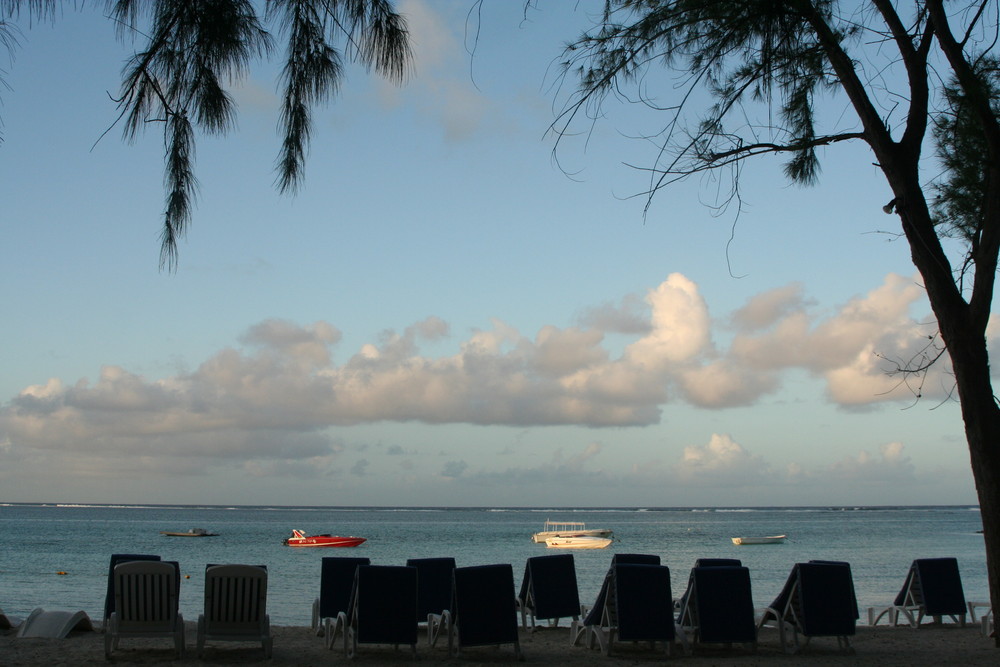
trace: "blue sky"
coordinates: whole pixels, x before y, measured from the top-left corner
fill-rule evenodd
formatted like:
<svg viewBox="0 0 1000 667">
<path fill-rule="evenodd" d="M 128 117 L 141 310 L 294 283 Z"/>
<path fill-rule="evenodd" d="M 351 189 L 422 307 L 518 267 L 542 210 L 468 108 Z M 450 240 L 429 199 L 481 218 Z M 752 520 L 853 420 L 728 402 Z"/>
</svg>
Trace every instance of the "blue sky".
<svg viewBox="0 0 1000 667">
<path fill-rule="evenodd" d="M 6 308 L 0 335 L 0 501 L 412 505 L 686 506 L 975 503 L 967 450 L 946 364 L 933 369 L 920 398 L 885 372 L 887 359 L 906 359 L 922 347 L 935 329 L 895 218 L 880 212 L 890 193 L 863 146 L 828 148 L 818 188 L 788 186 L 777 161 L 760 160 L 743 172 L 745 207 L 738 220 L 707 208 L 718 186 L 709 179 L 688 181 L 660 194 L 643 218 L 645 176 L 627 164 L 649 165 L 652 146 L 631 138 L 660 119 L 632 108 L 611 106 L 606 118 L 555 146 L 548 129 L 569 90 L 556 77 L 561 48 L 588 24 L 587 3 L 546 3 L 524 18 L 520 2 L 487 2 L 471 24 L 469 0 L 400 0 L 415 42 L 415 71 L 399 89 L 353 68 L 339 98 L 318 112 L 303 189 L 294 198 L 275 193 L 273 166 L 278 147 L 275 64 L 261 64 L 235 91 L 240 126 L 226 138 L 199 137 L 196 168 L 201 187 L 194 220 L 173 275 L 157 269 L 162 201 L 162 138 L 155 126 L 132 146 L 121 142 L 112 98 L 128 51 L 99 12 L 67 12 L 54 24 L 26 26 L 12 62 L 2 62 L 0 174 L 4 237 L 0 265 Z M 824 110 L 851 126 L 842 100 L 831 98 Z M 663 100 L 677 93 L 664 76 Z"/>
</svg>

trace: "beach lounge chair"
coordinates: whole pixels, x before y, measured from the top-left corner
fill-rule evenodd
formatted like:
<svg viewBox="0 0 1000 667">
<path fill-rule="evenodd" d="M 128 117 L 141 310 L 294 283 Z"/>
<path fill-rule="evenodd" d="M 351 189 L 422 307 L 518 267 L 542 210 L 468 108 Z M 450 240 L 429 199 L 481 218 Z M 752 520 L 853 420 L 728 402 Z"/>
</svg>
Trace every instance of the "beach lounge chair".
<svg viewBox="0 0 1000 667">
<path fill-rule="evenodd" d="M 450 608 L 453 595 L 453 573 L 456 566 L 456 559 L 449 557 L 423 558 L 408 559 L 406 565 L 417 569 L 417 622 L 427 624 L 427 637 L 429 646 L 434 646 L 440 633 L 447 630 L 441 622 L 444 612 Z"/>
<path fill-rule="evenodd" d="M 560 618 L 571 618 L 573 622 L 579 620 L 581 611 L 574 559 L 572 553 L 532 557 L 527 559 L 521 587 L 516 601 L 521 617 L 522 628 L 527 629 L 529 616 L 531 620 L 531 629 L 535 630 L 537 620 L 544 619 L 548 621 L 549 627 L 557 627 Z"/>
<path fill-rule="evenodd" d="M 103 615 L 102 622 L 106 628 L 111 614 L 114 610 L 114 568 L 120 563 L 132 561 L 161 561 L 160 555 L 140 554 L 112 554 L 110 559 L 107 582 L 107 590 Z"/>
<path fill-rule="evenodd" d="M 696 560 L 694 567 L 715 567 L 720 566 L 737 567 L 741 567 L 742 563 L 739 559 L 719 558 L 702 558 Z M 683 595 L 678 599 L 674 600 L 675 613 L 682 614 L 692 589 L 694 569 L 692 569 L 689 578 L 687 587 Z M 682 627 L 686 625 L 685 620 L 679 616 L 678 621 Z"/>
<path fill-rule="evenodd" d="M 27 638 L 32 637 L 65 639 L 71 632 L 93 632 L 95 629 L 88 615 L 84 611 L 58 610 L 49 610 L 39 607 L 34 609 L 20 626 L 17 632 L 17 638 Z M 1 620 L 0 627 L 4 627 Z"/>
<path fill-rule="evenodd" d="M 272 646 L 269 619 L 266 609 L 268 572 L 265 566 L 232 564 L 216 565 L 206 565 L 204 591 L 204 612 L 199 616 L 197 628 L 197 654 L 203 656 L 206 641 L 231 641 L 260 642 L 265 657 L 271 657 Z"/>
<path fill-rule="evenodd" d="M 417 626 L 417 571 L 415 567 L 396 566 L 362 565 L 357 568 L 354 585 L 348 610 L 342 613 L 339 622 L 344 628 L 344 650 L 347 657 L 354 657 L 357 651 L 358 644 L 391 644 L 397 647 L 402 644 L 409 645 L 416 658 Z"/>
<path fill-rule="evenodd" d="M 914 559 L 907 574 L 902 588 L 891 605 L 884 608 L 868 608 L 869 625 L 876 625 L 884 616 L 892 626 L 897 625 L 901 613 L 911 627 L 918 627 L 925 617 L 931 617 L 934 623 L 940 624 L 945 615 L 964 627 L 968 609 L 956 558 Z"/>
<path fill-rule="evenodd" d="M 322 557 L 321 565 L 320 595 L 314 600 L 312 608 L 312 629 L 318 635 L 324 635 L 326 648 L 332 648 L 337 634 L 343 630 L 336 623 L 339 613 L 348 609 L 357 566 L 370 564 L 370 558 L 348 557 Z"/>
<path fill-rule="evenodd" d="M 749 571 L 746 567 L 727 565 L 697 566 L 691 570 L 689 584 L 678 617 L 678 624 L 684 628 L 685 636 L 693 646 L 699 643 L 722 643 L 726 644 L 741 643 L 756 649 L 756 629 Z"/>
<path fill-rule="evenodd" d="M 607 590 L 600 621 L 592 630 L 604 655 L 610 655 L 614 641 L 649 642 L 652 649 L 657 641 L 664 642 L 666 655 L 670 655 L 674 641 L 679 633 L 684 642 L 682 631 L 676 626 L 674 621 L 669 568 L 661 565 L 615 564 L 606 578 Z"/>
<path fill-rule="evenodd" d="M 177 658 L 181 657 L 184 649 L 184 622 L 179 610 L 179 568 L 176 562 L 145 560 L 132 560 L 116 564 L 112 575 L 113 583 L 114 606 L 105 628 L 105 657 L 110 660 L 121 639 L 138 637 L 147 638 L 169 637 L 173 639 Z"/>
<path fill-rule="evenodd" d="M 519 660 L 524 660 L 519 641 L 517 616 L 514 592 L 513 568 L 509 563 L 456 568 L 454 572 L 454 595 L 451 608 L 444 616 L 442 621 L 448 627 L 448 639 L 449 655 L 457 657 L 462 648 L 493 645 L 513 644 L 515 657 Z"/>
<path fill-rule="evenodd" d="M 813 637 L 836 637 L 840 648 L 845 651 L 852 651 L 849 638 L 856 633 L 857 606 L 850 566 L 845 563 L 825 562 L 796 563 L 780 593 L 766 610 L 758 623 L 758 631 L 764 627 L 778 627 L 780 644 L 788 653 L 799 653 Z"/>
<path fill-rule="evenodd" d="M 0 629 L 10 629 L 17 628 L 20 624 L 20 619 L 12 616 L 6 615 L 0 608 Z"/>
<path fill-rule="evenodd" d="M 586 646 L 593 649 L 596 638 L 594 630 L 600 623 L 613 571 L 616 564 L 637 564 L 660 565 L 661 561 L 659 556 L 647 554 L 623 554 L 614 554 L 609 570 L 606 575 L 594 604 L 589 607 L 581 606 L 582 619 L 572 621 L 570 631 L 570 645 L 577 645 L 583 636 L 587 636 Z"/>
</svg>

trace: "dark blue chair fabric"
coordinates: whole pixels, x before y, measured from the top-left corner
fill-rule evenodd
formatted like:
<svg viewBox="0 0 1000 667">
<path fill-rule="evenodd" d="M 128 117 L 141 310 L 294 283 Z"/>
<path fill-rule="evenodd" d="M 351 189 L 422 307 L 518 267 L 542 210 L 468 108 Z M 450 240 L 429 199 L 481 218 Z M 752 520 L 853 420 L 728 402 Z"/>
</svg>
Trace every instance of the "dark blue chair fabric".
<svg viewBox="0 0 1000 667">
<path fill-rule="evenodd" d="M 111 554 L 107 582 L 107 589 L 103 620 L 106 625 L 111 615 L 115 610 L 114 591 L 114 569 L 116 565 L 124 562 L 140 560 L 153 561 L 161 561 L 160 555 L 138 554 Z"/>
<path fill-rule="evenodd" d="M 853 636 L 856 630 L 857 606 L 851 571 L 841 564 L 833 563 L 810 562 L 796 564 L 795 569 L 799 583 L 796 592 L 801 634 L 807 637 L 820 636 Z"/>
<path fill-rule="evenodd" d="M 657 641 L 672 642 L 676 636 L 674 622 L 669 568 L 661 565 L 617 564 L 613 566 L 611 590 L 606 604 L 614 609 L 606 610 L 617 626 L 617 636 L 620 641 Z"/>
<path fill-rule="evenodd" d="M 349 606 L 357 568 L 361 565 L 370 565 L 370 559 L 357 557 L 323 557 L 321 563 L 321 576 L 319 600 L 319 618 L 336 618 L 340 612 L 346 612 Z"/>
<path fill-rule="evenodd" d="M 417 569 L 417 608 L 416 617 L 419 622 L 426 622 L 430 614 L 441 615 L 443 611 L 450 609 L 453 593 L 453 573 L 456 567 L 456 559 L 449 557 L 429 558 L 408 559 L 406 565 Z"/>
<path fill-rule="evenodd" d="M 572 554 L 560 554 L 528 558 L 518 598 L 523 609 L 529 609 L 536 619 L 554 619 L 568 617 L 577 618 L 580 611 L 580 605 L 574 558 Z"/>
<path fill-rule="evenodd" d="M 643 554 L 631 554 L 619 553 L 612 557 L 611 565 L 596 599 L 583 622 L 583 626 L 594 626 L 599 625 L 604 609 L 610 583 L 615 566 L 619 564 L 633 564 L 660 565 L 661 561 L 659 555 Z"/>
<path fill-rule="evenodd" d="M 965 616 L 968 610 L 958 565 L 956 558 L 943 558 L 919 559 L 914 561 L 911 567 L 914 571 L 912 584 L 918 587 L 918 599 L 922 601 L 924 616 Z"/>
<path fill-rule="evenodd" d="M 451 613 L 459 647 L 513 643 L 519 646 L 518 637 L 518 627 L 515 603 L 513 569 L 509 563 L 455 568 L 454 573 L 454 596 Z"/>
<path fill-rule="evenodd" d="M 692 615 L 697 622 L 697 640 L 702 643 L 756 643 L 756 628 L 749 570 L 743 566 L 718 566 L 696 567 L 692 570 L 693 593 L 689 601 L 694 610 Z"/>
<path fill-rule="evenodd" d="M 415 645 L 417 641 L 417 572 L 416 568 L 403 566 L 359 565 L 357 569 L 350 607 L 352 621 L 358 644 L 404 644 Z"/>
</svg>

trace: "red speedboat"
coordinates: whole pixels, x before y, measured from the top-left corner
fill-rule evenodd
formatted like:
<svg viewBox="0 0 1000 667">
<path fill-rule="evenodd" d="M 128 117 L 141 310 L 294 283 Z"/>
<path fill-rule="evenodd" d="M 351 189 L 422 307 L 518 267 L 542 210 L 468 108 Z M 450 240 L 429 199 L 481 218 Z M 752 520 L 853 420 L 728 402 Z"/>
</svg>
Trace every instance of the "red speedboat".
<svg viewBox="0 0 1000 667">
<path fill-rule="evenodd" d="M 283 543 L 288 546 L 301 547 L 354 547 L 359 545 L 366 541 L 366 538 L 355 537 L 351 536 L 333 536 L 326 534 L 311 536 L 307 536 L 302 530 L 292 530 L 292 537 L 286 538 Z"/>
</svg>

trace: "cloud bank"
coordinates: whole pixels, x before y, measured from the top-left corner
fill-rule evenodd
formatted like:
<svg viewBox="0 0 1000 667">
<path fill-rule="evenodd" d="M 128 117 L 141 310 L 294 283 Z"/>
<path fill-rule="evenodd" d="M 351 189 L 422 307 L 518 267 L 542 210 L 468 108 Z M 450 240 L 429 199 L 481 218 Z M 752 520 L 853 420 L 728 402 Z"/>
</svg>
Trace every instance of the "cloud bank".
<svg viewBox="0 0 1000 667">
<path fill-rule="evenodd" d="M 334 363 L 332 352 L 342 339 L 340 330 L 327 321 L 304 325 L 270 319 L 251 326 L 234 347 L 220 350 L 191 372 L 150 379 L 113 364 L 103 367 L 95 381 L 53 379 L 26 388 L 0 408 L 0 456 L 10 460 L 57 451 L 101 455 L 127 467 L 151 453 L 173 461 L 178 470 L 237 460 L 280 471 L 274 462 L 318 464 L 337 456 L 337 446 L 324 431 L 330 426 L 390 422 L 531 427 L 565 425 L 592 427 L 641 427 L 659 423 L 663 406 L 679 402 L 709 411 L 751 405 L 778 391 L 789 371 L 806 372 L 823 381 L 828 402 L 850 409 L 915 399 L 910 386 L 885 372 L 895 364 L 919 357 L 935 329 L 910 313 L 925 308 L 922 290 L 909 278 L 892 274 L 868 294 L 857 296 L 827 315 L 815 314 L 800 285 L 785 286 L 753 298 L 735 312 L 715 319 L 693 280 L 675 272 L 640 298 L 624 295 L 621 307 L 599 306 L 568 327 L 545 325 L 530 337 L 499 320 L 459 341 L 451 356 L 432 357 L 421 354 L 422 343 L 452 340 L 449 324 L 433 316 L 362 346 L 341 364 Z M 707 474 L 720 476 L 761 466 L 720 436 L 703 449 L 687 449 L 676 473 L 682 478 Z M 951 388 L 944 359 L 921 383 L 923 396 L 944 395 Z M 632 340 L 613 355 L 605 337 L 631 335 Z M 465 470 L 455 462 L 445 465 L 444 477 L 459 478 Z M 363 464 L 352 471 L 356 476 L 367 473 Z M 842 469 L 866 462 L 843 462 Z"/>
</svg>

